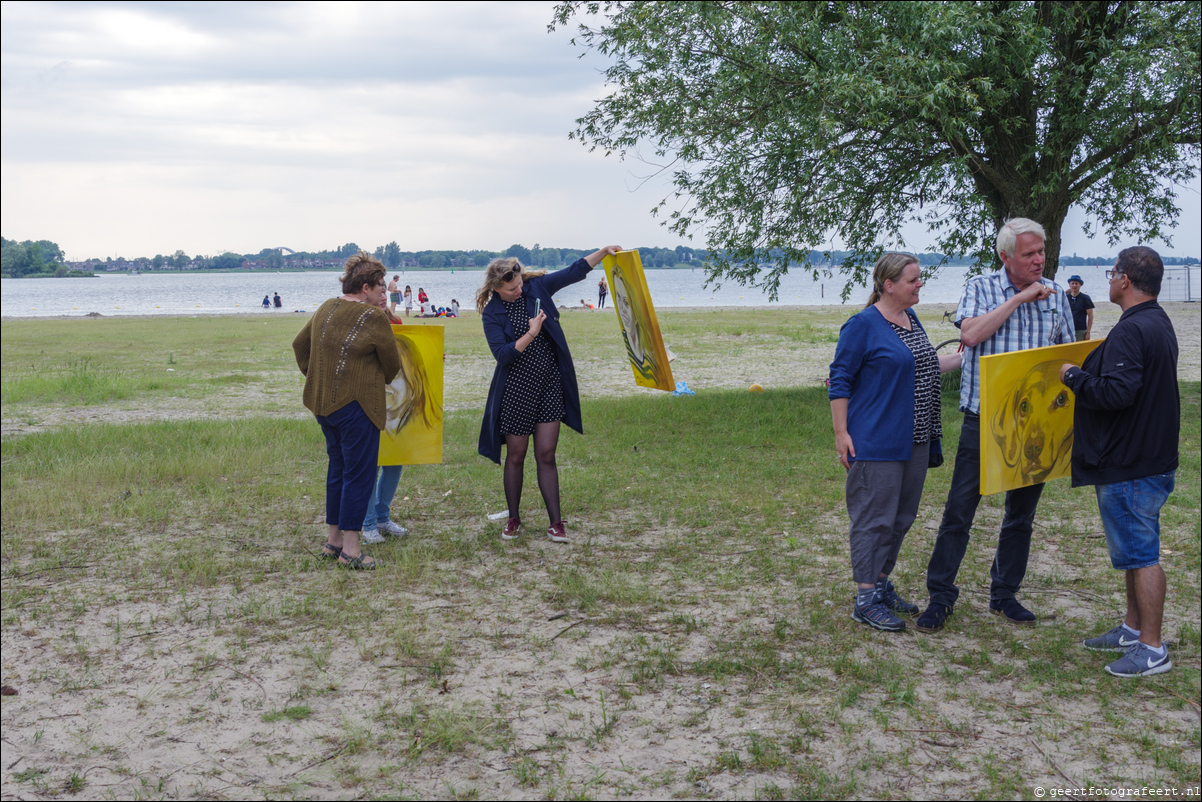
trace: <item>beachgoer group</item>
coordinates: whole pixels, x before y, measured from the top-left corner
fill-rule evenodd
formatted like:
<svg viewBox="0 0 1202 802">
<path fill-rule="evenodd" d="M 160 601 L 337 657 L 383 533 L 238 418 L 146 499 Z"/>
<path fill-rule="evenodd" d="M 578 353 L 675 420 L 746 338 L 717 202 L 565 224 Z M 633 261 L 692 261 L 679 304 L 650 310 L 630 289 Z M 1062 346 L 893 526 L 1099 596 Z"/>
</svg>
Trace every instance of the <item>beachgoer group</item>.
<svg viewBox="0 0 1202 802">
<path fill-rule="evenodd" d="M 939 356 L 914 311 L 923 284 L 919 262 L 913 255 L 886 252 L 875 265 L 869 302 L 842 326 L 828 381 L 837 459 L 845 470 L 854 620 L 882 631 L 902 631 L 909 616 L 920 633 L 937 633 L 947 625 L 961 593 L 956 583 L 981 497 L 981 357 L 1090 339 L 1093 304 L 1074 275 L 1067 292 L 1043 276 L 1046 236 L 1041 224 L 1023 217 L 1004 222 L 995 241 L 1001 269 L 969 280 L 954 315 L 963 353 Z M 1156 252 L 1143 247 L 1124 250 L 1108 275 L 1110 300 L 1124 310 L 1118 324 L 1080 366 L 1064 363 L 1059 376 L 1075 398 L 1072 485 L 1094 485 L 1112 565 L 1125 573 L 1127 608 L 1123 620 L 1110 631 L 1082 642 L 1087 649 L 1123 653 L 1105 671 L 1122 678 L 1163 673 L 1172 667 L 1161 636 L 1166 577 L 1159 563 L 1159 511 L 1174 488 L 1180 426 L 1176 333 L 1157 301 L 1164 269 Z M 386 279 L 383 265 L 362 252 L 346 262 L 342 295 L 323 304 L 292 344 L 306 380 L 304 398 L 325 433 L 329 458 L 326 501 L 327 541 L 320 556 L 358 570 L 377 566 L 360 545 L 407 532 L 389 517 L 402 467 L 376 467 L 386 385 L 402 368 L 391 326 L 401 323 L 394 310 L 401 300 L 410 315 L 414 292 Z M 508 517 L 499 537 L 508 541 L 521 536 L 525 457 L 533 437 L 537 481 L 549 519 L 547 536 L 557 543 L 571 540 L 561 506 L 556 452 L 562 423 L 583 433 L 580 397 L 574 365 L 552 296 L 583 279 L 619 246 L 608 246 L 557 272 L 531 271 L 512 257 L 490 262 L 475 301 L 496 366 L 486 400 L 477 451 L 502 466 Z M 927 471 L 943 463 L 940 376 L 961 369 L 959 406 L 962 416 L 949 491 L 926 570 L 926 609 L 901 597 L 891 578 L 905 538 L 916 518 Z M 990 573 L 989 610 L 1011 625 L 1033 625 L 1039 618 L 1018 599 L 1030 557 L 1032 534 L 1043 483 L 1008 490 Z M 415 295 L 423 316 L 458 316 L 459 302 L 436 309 L 421 286 Z M 608 295 L 604 278 L 598 284 L 598 307 Z"/>
</svg>

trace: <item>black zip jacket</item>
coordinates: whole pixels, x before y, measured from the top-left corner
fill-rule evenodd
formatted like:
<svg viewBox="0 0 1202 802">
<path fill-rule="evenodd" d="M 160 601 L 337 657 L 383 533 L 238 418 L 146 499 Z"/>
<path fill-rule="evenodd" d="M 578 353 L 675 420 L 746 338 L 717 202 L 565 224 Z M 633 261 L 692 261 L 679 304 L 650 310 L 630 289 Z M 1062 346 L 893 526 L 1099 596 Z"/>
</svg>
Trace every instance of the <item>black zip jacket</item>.
<svg viewBox="0 0 1202 802">
<path fill-rule="evenodd" d="M 1128 308 L 1102 343 L 1086 359 L 1081 367 L 1068 370 L 1063 381 L 1076 395 L 1072 460 L 1072 486 L 1117 483 L 1167 473 L 1177 468 L 1180 427 L 1180 401 L 1177 378 L 1178 345 L 1172 323 L 1155 299 Z"/>
</svg>

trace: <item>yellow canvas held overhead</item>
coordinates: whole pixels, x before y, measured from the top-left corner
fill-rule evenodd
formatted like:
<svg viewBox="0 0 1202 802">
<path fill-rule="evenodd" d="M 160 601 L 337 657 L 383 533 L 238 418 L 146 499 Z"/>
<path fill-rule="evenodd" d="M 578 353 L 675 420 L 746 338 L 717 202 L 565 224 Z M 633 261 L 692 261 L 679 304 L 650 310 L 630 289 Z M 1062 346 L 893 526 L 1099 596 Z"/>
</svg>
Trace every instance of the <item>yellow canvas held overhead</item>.
<svg viewBox="0 0 1202 802">
<path fill-rule="evenodd" d="M 664 345 L 645 275 L 637 249 L 604 256 L 603 264 L 628 356 L 638 385 L 671 392 L 675 389 L 668 353 Z"/>
<path fill-rule="evenodd" d="M 386 389 L 387 424 L 381 433 L 378 465 L 395 465 L 438 464 L 443 460 L 443 374 L 444 327 L 440 325 L 394 325 L 392 328 L 401 357 L 402 370 Z"/>
<path fill-rule="evenodd" d="M 980 357 L 980 493 L 986 495 L 1066 477 L 1070 474 L 1075 400 L 1073 393 L 1060 380 L 1060 367 L 1066 363 L 1079 365 L 1103 340 L 1090 340 L 1080 342 L 1030 349 Z"/>
</svg>

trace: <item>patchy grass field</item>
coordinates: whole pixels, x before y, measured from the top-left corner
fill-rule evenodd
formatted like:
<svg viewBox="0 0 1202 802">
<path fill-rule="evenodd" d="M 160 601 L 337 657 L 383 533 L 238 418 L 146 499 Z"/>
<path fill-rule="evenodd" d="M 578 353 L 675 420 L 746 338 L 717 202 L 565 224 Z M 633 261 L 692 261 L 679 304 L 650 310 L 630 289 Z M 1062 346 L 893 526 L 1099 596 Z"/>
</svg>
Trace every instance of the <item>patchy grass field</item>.
<svg viewBox="0 0 1202 802">
<path fill-rule="evenodd" d="M 564 508 L 575 542 L 563 547 L 536 536 L 543 517 L 532 470 L 528 471 L 523 539 L 505 544 L 487 514 L 504 509 L 499 468 L 474 454 L 480 411 L 491 365 L 475 318 L 448 321 L 446 463 L 407 469 L 393 512 L 413 535 L 372 549 L 384 566 L 373 574 L 351 574 L 319 563 L 325 461 L 320 432 L 299 403 L 300 384 L 288 345 L 300 321 L 245 319 L 3 322 L 2 681 L 19 692 L 3 698 L 3 796 L 408 798 L 1034 798 L 1036 787 L 1199 788 L 1200 384 L 1183 384 L 1182 467 L 1162 520 L 1173 672 L 1140 683 L 1114 680 L 1078 641 L 1112 626 L 1122 606 L 1120 575 L 1109 568 L 1092 492 L 1053 482 L 1043 496 L 1024 598 L 1042 617 L 1036 628 L 1013 628 L 987 613 L 988 574 L 1001 500 L 983 501 L 960 579 L 965 594 L 945 633 L 878 633 L 853 623 L 841 470 L 834 460 L 826 393 L 818 386 L 845 310 L 661 313 L 678 372 L 699 394 L 683 399 L 633 388 L 609 315 L 564 312 L 583 387 L 586 438 L 565 431 L 559 449 Z M 924 571 L 950 476 L 950 465 L 931 472 L 918 519 L 894 577 L 907 597 L 925 601 Z M 954 453 L 959 416 L 947 401 L 945 452 Z M 941 337 L 939 314 L 923 310 L 933 340 Z M 740 390 L 753 380 L 769 388 L 756 396 Z"/>
</svg>

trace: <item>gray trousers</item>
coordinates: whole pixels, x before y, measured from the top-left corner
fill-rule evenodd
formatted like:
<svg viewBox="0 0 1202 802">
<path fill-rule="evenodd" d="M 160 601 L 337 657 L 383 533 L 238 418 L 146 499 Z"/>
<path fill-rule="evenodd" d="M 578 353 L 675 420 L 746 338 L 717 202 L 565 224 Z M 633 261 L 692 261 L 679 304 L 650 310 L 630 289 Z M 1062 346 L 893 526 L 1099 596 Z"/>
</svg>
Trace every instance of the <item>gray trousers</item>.
<svg viewBox="0 0 1202 802">
<path fill-rule="evenodd" d="M 856 583 L 875 584 L 881 574 L 889 576 L 895 566 L 902 542 L 916 518 L 929 460 L 929 443 L 914 446 L 909 461 L 880 462 L 859 460 L 852 463 L 846 482 L 846 500 L 850 521 L 849 537 L 853 579 Z"/>
</svg>

